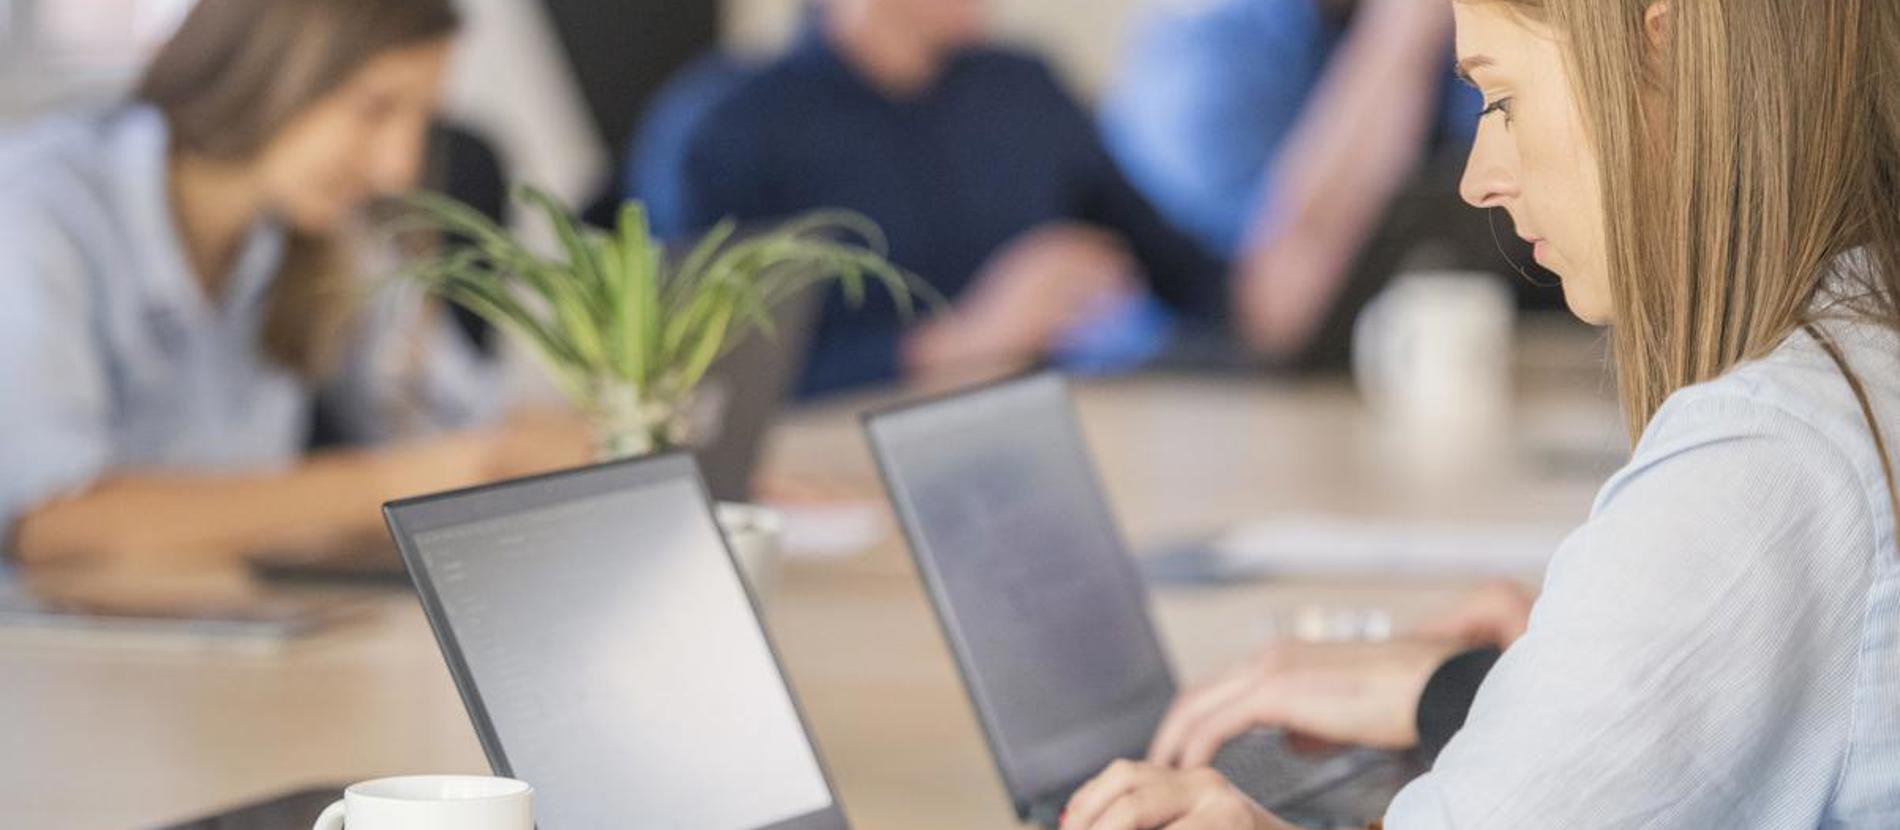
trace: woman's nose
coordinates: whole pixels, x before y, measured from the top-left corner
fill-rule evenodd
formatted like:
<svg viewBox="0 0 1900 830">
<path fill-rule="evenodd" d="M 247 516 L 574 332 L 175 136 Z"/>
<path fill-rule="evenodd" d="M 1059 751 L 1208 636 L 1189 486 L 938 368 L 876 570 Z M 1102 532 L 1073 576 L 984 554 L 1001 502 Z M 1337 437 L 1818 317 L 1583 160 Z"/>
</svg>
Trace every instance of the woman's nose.
<svg viewBox="0 0 1900 830">
<path fill-rule="evenodd" d="M 1501 207 L 1518 195 L 1517 179 L 1507 154 L 1499 145 L 1496 138 L 1487 135 L 1490 130 L 1481 130 L 1478 139 L 1474 143 L 1460 187 L 1461 197 L 1472 206 L 1480 208 Z"/>
</svg>

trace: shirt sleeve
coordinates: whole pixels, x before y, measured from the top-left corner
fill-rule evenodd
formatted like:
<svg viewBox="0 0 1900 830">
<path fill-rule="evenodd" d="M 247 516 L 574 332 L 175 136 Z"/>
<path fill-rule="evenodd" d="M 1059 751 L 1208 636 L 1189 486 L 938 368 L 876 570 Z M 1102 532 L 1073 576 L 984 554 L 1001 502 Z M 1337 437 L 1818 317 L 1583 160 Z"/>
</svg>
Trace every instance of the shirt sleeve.
<svg viewBox="0 0 1900 830">
<path fill-rule="evenodd" d="M 0 194 L 0 280 L 0 412 L 0 551 L 11 554 L 16 522 L 43 504 L 88 486 L 107 466 L 111 450 L 110 425 L 111 397 L 93 319 L 90 278 L 75 246 L 44 210 L 30 204 L 18 194 Z"/>
<path fill-rule="evenodd" d="M 1081 192 L 1077 219 L 1115 231 L 1128 245 L 1142 269 L 1155 296 L 1178 311 L 1206 320 L 1224 319 L 1227 307 L 1227 265 L 1162 217 L 1149 200 L 1131 184 L 1103 144 L 1097 127 L 1042 64 L 1035 64 L 1035 82 L 1048 99 L 1048 129 L 1059 130 L 1074 147 L 1080 168 Z"/>
<path fill-rule="evenodd" d="M 340 372 L 321 389 L 322 405 L 344 437 L 356 443 L 377 443 L 479 425 L 497 419 L 504 405 L 501 372 L 495 361 L 485 360 L 445 309 L 411 287 L 395 287 L 376 292 L 360 324 L 359 335 L 347 348 Z"/>
<path fill-rule="evenodd" d="M 1466 722 L 1478 690 L 1502 653 L 1501 649 L 1493 647 L 1472 650 L 1456 655 L 1438 668 L 1429 680 L 1421 695 L 1416 714 L 1416 726 L 1419 736 L 1418 750 L 1424 758 L 1436 758 Z"/>
<path fill-rule="evenodd" d="M 1129 183 L 1098 143 L 1092 143 L 1089 149 L 1095 168 L 1083 219 L 1119 233 L 1139 263 L 1155 296 L 1179 312 L 1205 320 L 1225 319 L 1228 309 L 1228 266 L 1160 216 L 1150 202 Z"/>
<path fill-rule="evenodd" d="M 1707 395 L 1665 405 L 1631 466 L 1608 484 L 1592 519 L 1567 540 L 1555 558 L 1527 634 L 1503 655 L 1480 690 L 1469 719 L 1429 773 L 1400 793 L 1386 817 L 1389 830 L 1549 827 L 1628 828 L 1818 826 L 1841 766 L 1851 711 L 1853 669 L 1874 566 L 1873 506 L 1861 469 L 1809 424 L 1774 406 L 1735 395 Z"/>
<path fill-rule="evenodd" d="M 1327 58 L 1328 35 L 1311 0 L 1218 3 L 1206 8 L 1157 10 L 1139 30 L 1103 107 L 1102 122 L 1108 145 L 1130 178 L 1175 224 L 1192 233 L 1205 248 L 1223 257 L 1235 256 L 1257 209 L 1271 163 L 1297 122 Z"/>
<path fill-rule="evenodd" d="M 655 206 L 654 226 L 697 235 L 728 217 L 743 223 L 779 218 L 765 194 L 769 184 L 770 161 L 763 156 L 764 149 L 757 140 L 759 128 L 742 122 L 734 94 L 700 118 L 687 139 L 674 202 Z"/>
<path fill-rule="evenodd" d="M 728 55 L 715 53 L 700 58 L 667 83 L 643 117 L 641 125 L 630 145 L 624 182 L 627 197 L 639 199 L 647 206 L 655 234 L 668 242 L 680 241 L 694 228 L 680 224 L 688 220 L 682 196 L 687 154 L 697 137 L 700 125 L 716 110 L 721 100 L 749 77 L 750 69 Z"/>
</svg>

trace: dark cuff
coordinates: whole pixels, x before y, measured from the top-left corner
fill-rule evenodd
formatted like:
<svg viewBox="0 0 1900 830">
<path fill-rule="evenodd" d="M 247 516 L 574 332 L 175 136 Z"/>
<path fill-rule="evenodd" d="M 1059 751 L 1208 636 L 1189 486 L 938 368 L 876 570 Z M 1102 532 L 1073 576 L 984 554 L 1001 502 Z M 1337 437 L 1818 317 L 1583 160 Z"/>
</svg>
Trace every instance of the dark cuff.
<svg viewBox="0 0 1900 830">
<path fill-rule="evenodd" d="M 1419 738 L 1419 751 L 1425 759 L 1435 759 L 1464 724 L 1479 688 L 1502 653 L 1497 647 L 1467 651 L 1448 660 L 1437 669 L 1426 685 L 1419 701 L 1416 721 Z"/>
</svg>

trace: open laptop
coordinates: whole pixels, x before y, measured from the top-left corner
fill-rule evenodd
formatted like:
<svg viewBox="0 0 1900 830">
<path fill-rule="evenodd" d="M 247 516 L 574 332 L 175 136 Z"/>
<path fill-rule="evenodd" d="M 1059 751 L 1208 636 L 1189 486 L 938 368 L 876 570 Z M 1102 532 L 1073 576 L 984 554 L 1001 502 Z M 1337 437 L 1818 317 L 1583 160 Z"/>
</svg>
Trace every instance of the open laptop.
<svg viewBox="0 0 1900 830">
<path fill-rule="evenodd" d="M 1018 816 L 1051 827 L 1075 790 L 1117 758 L 1142 758 L 1177 686 L 1148 612 L 1145 585 L 1125 548 L 1097 479 L 1062 378 L 1047 373 L 867 416 L 864 424 L 880 470 Z M 1317 757 L 1293 753 L 1279 734 L 1257 731 L 1225 747 L 1214 765 L 1263 805 L 1309 826 L 1360 826 L 1379 817 L 1392 796 L 1417 770 L 1401 755 L 1358 749 Z"/>
<path fill-rule="evenodd" d="M 524 780 L 535 788 L 537 823 L 550 828 L 641 827 L 704 830 L 847 830 L 846 819 L 743 580 L 718 529 L 694 461 L 685 454 L 594 467 L 392 504 L 385 515 L 494 772 Z"/>
<path fill-rule="evenodd" d="M 816 291 L 806 291 L 774 306 L 772 333 L 756 332 L 716 363 L 701 383 L 689 418 L 701 469 L 713 497 L 720 501 L 748 501 L 751 496 L 751 481 L 773 424 L 804 365 L 804 357 L 816 324 L 820 297 Z M 276 581 L 384 584 L 408 582 L 401 560 L 380 537 L 315 551 L 265 551 L 251 558 L 252 568 L 262 577 Z"/>
</svg>

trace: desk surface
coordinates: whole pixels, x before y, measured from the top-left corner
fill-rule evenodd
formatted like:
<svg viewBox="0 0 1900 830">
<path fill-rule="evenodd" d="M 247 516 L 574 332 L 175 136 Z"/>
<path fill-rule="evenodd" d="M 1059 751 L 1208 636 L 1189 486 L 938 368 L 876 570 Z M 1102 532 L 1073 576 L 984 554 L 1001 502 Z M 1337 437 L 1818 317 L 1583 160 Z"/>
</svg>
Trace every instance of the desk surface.
<svg viewBox="0 0 1900 830">
<path fill-rule="evenodd" d="M 484 760 L 422 615 L 409 596 L 383 594 L 369 619 L 274 655 L 138 650 L 114 644 L 0 640 L 0 800 L 16 827 L 95 829 L 152 827 L 295 787 L 417 772 L 486 772 Z M 1155 377 L 1082 384 L 1077 396 L 1090 441 L 1128 537 L 1138 546 L 1199 534 L 1272 512 L 1321 510 L 1352 515 L 1490 520 L 1579 520 L 1619 452 L 1615 413 L 1588 339 L 1572 331 L 1533 336 L 1512 427 L 1453 439 L 1405 440 L 1368 415 L 1345 383 Z M 850 560 L 790 562 L 766 605 L 770 625 L 855 826 L 867 828 L 1003 828 L 1015 824 L 948 656 L 901 544 L 895 540 Z M 1215 590 L 1161 590 L 1154 596 L 1160 623 L 1182 677 L 1192 679 L 1252 650 L 1282 614 L 1312 606 L 1385 609 L 1401 622 L 1435 608 L 1468 586 L 1458 583 L 1286 581 Z M 769 466 L 872 488 L 875 476 L 849 403 L 795 415 L 775 440 Z"/>
</svg>

